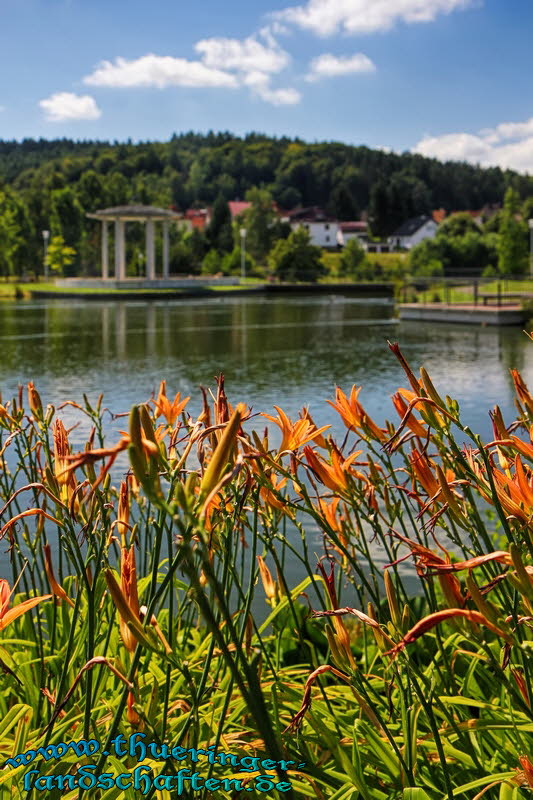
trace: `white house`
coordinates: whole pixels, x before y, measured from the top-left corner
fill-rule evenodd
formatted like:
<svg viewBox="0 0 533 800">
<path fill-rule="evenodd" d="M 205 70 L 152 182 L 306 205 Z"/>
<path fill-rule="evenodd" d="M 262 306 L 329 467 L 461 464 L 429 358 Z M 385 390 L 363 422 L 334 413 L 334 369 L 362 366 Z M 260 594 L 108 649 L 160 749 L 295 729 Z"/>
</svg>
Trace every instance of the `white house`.
<svg viewBox="0 0 533 800">
<path fill-rule="evenodd" d="M 367 238 L 367 232 L 368 226 L 366 221 L 346 221 L 346 222 L 338 222 L 337 243 L 340 247 L 344 247 L 351 239 L 357 239 L 362 246 L 366 248 Z"/>
<path fill-rule="evenodd" d="M 285 218 L 290 224 L 292 231 L 302 226 L 309 232 L 311 244 L 324 248 L 336 248 L 338 243 L 337 240 L 339 225 L 338 221 L 327 216 L 323 210 L 317 207 L 310 207 L 298 209 L 288 212 Z"/>
<path fill-rule="evenodd" d="M 389 245 L 391 249 L 410 249 L 424 240 L 435 236 L 438 226 L 436 222 L 429 216 L 424 215 L 410 219 L 403 223 L 388 239 Z"/>
</svg>

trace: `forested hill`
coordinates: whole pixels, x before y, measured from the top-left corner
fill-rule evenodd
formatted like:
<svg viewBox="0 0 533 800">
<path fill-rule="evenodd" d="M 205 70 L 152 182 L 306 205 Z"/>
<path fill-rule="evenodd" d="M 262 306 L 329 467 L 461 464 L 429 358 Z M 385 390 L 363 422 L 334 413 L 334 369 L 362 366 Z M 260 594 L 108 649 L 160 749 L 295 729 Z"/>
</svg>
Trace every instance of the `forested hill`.
<svg viewBox="0 0 533 800">
<path fill-rule="evenodd" d="M 0 141 L 0 180 L 21 194 L 36 212 L 48 212 L 44 195 L 70 186 L 85 211 L 132 201 L 175 206 L 179 209 L 213 203 L 220 193 L 226 199 L 244 198 L 247 190 L 254 186 L 266 186 L 280 206 L 287 209 L 300 205 L 320 205 L 338 219 L 355 219 L 368 210 L 376 234 L 386 234 L 407 218 L 442 207 L 447 210 L 479 209 L 488 204 L 501 203 L 506 187 L 512 184 L 523 198 L 533 192 L 533 178 L 497 168 L 483 169 L 464 163 L 442 162 L 409 153 L 397 154 L 334 142 L 313 143 L 254 134 L 239 138 L 229 133 L 187 134 L 173 136 L 169 142 L 131 143 L 30 139 L 20 142 Z"/>
</svg>

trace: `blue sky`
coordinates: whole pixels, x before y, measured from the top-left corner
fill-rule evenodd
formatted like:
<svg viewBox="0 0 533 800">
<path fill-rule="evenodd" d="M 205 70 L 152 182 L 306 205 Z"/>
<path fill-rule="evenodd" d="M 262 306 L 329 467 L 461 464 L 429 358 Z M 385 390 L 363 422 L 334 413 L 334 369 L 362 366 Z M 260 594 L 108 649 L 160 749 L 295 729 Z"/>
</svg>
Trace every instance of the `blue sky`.
<svg viewBox="0 0 533 800">
<path fill-rule="evenodd" d="M 335 140 L 402 151 L 411 150 L 438 157 L 464 159 L 485 165 L 498 164 L 533 173 L 533 3 L 529 0 L 309 0 L 203 1 L 155 0 L 0 0 L 0 138 L 63 137 L 100 139 L 167 140 L 173 132 L 223 130 L 241 134 L 254 130 L 280 136 L 299 136 L 308 141 Z"/>
</svg>

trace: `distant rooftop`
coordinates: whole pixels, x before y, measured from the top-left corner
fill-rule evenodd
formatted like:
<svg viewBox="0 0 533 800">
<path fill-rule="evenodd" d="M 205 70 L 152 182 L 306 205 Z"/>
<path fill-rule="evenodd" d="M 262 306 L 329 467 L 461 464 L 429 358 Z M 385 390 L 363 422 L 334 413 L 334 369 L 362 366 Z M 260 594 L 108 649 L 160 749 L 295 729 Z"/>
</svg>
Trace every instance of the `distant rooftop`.
<svg viewBox="0 0 533 800">
<path fill-rule="evenodd" d="M 346 232 L 366 232 L 368 226 L 367 222 L 363 221 L 344 221 L 339 223 L 339 227 L 341 231 Z"/>
<path fill-rule="evenodd" d="M 292 210 L 287 213 L 290 222 L 329 222 L 334 223 L 338 221 L 331 217 L 321 208 L 317 206 L 311 206 L 313 207 L 297 208 Z"/>
<path fill-rule="evenodd" d="M 247 210 L 252 206 L 251 202 L 243 201 L 229 201 L 228 204 L 230 212 L 232 219 L 238 216 Z"/>
<path fill-rule="evenodd" d="M 404 222 L 399 228 L 394 231 L 393 236 L 409 236 L 415 233 L 429 221 L 434 221 L 429 215 L 422 215 L 411 219 Z"/>
</svg>

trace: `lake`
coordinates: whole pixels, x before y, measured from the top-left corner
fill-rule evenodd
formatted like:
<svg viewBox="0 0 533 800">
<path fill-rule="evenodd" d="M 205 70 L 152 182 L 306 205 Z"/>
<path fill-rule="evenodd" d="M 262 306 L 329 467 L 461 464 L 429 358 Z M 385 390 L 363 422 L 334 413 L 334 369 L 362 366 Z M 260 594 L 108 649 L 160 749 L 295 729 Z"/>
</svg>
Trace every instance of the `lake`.
<svg viewBox="0 0 533 800">
<path fill-rule="evenodd" d="M 415 373 L 424 364 L 439 391 L 458 399 L 464 420 L 489 440 L 493 435 L 487 411 L 498 402 L 508 423 L 513 417 L 513 388 L 508 369 L 518 367 L 526 381 L 533 385 L 533 345 L 520 329 L 399 322 L 393 318 L 393 304 L 386 299 L 360 300 L 339 295 L 301 295 L 282 297 L 245 296 L 176 301 L 122 302 L 100 302 L 79 300 L 14 301 L 0 302 L 0 389 L 4 402 L 16 392 L 18 384 L 33 380 L 44 402 L 57 405 L 68 398 L 79 402 L 85 392 L 92 402 L 103 391 L 105 406 L 115 413 L 128 411 L 132 404 L 148 399 L 165 377 L 169 395 L 178 391 L 193 398 L 187 408 L 193 414 L 200 411 L 199 385 L 215 387 L 214 375 L 224 372 L 229 402 L 244 401 L 256 410 L 271 413 L 274 404 L 279 405 L 293 418 L 307 404 L 317 425 L 329 424 L 341 435 L 338 415 L 323 401 L 333 397 L 336 384 L 348 391 L 353 383 L 363 386 L 360 399 L 369 414 L 380 424 L 387 418 L 398 420 L 389 398 L 398 386 L 408 386 L 403 372 L 387 346 L 387 339 L 399 342 Z M 85 422 L 70 437 L 75 446 L 82 445 L 89 428 Z M 62 411 L 67 426 L 80 418 L 71 408 Z M 110 432 L 123 428 L 128 423 L 109 419 Z"/>
</svg>

